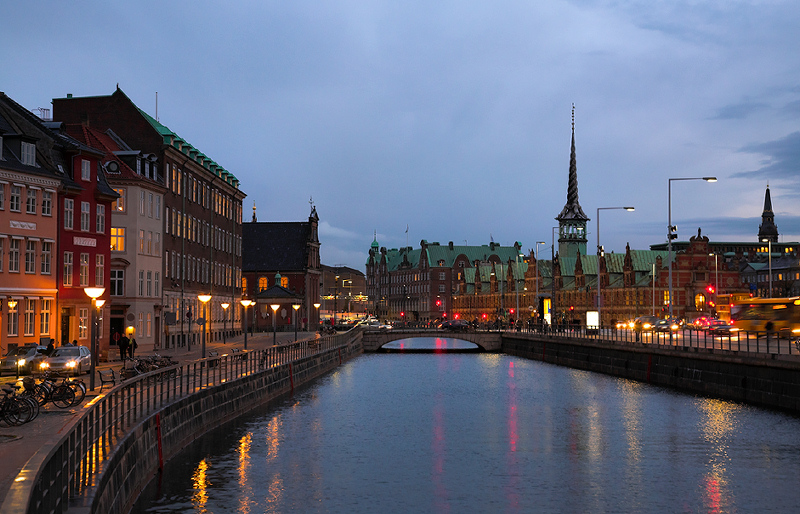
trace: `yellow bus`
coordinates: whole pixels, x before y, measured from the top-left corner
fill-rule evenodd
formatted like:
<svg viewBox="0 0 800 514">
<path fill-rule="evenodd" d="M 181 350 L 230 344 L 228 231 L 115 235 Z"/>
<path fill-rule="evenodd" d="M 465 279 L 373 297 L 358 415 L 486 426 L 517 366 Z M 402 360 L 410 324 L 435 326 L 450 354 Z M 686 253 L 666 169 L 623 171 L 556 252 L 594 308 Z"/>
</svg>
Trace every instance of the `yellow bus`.
<svg viewBox="0 0 800 514">
<path fill-rule="evenodd" d="M 732 293 L 730 294 L 722 294 L 718 295 L 716 309 L 717 318 L 728 323 L 731 321 L 731 308 L 734 303 L 750 299 L 750 293 Z"/>
<path fill-rule="evenodd" d="M 800 337 L 800 296 L 790 298 L 749 298 L 733 302 L 731 309 L 731 324 L 741 331 L 766 332 L 778 333 L 781 337 Z"/>
</svg>

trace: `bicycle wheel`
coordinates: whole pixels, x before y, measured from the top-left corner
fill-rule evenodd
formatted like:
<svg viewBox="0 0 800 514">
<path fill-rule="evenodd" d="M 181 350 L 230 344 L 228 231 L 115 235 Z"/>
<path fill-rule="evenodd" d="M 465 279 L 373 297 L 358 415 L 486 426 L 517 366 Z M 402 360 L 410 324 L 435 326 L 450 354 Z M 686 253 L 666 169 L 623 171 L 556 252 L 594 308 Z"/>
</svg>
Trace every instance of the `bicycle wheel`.
<svg viewBox="0 0 800 514">
<path fill-rule="evenodd" d="M 55 388 L 52 395 L 52 400 L 56 407 L 63 408 L 67 408 L 73 405 L 75 398 L 75 394 L 69 386 L 64 385 L 60 385 Z"/>
<path fill-rule="evenodd" d="M 85 388 L 81 382 L 77 381 L 70 381 L 67 385 L 71 388 L 75 395 L 75 405 L 80 404 L 84 400 L 86 392 Z"/>
<path fill-rule="evenodd" d="M 2 402 L 2 408 L 1 406 L 3 420 L 9 425 L 14 426 L 21 424 L 20 419 L 20 409 L 18 404 L 10 397 L 6 397 Z"/>
<path fill-rule="evenodd" d="M 36 400 L 40 406 L 44 406 L 50 398 L 52 391 L 52 386 L 45 382 L 38 384 L 34 388 L 33 396 Z"/>
<path fill-rule="evenodd" d="M 33 397 L 29 396 L 21 396 L 17 398 L 19 398 L 25 402 L 29 405 L 30 413 L 31 418 L 27 421 L 32 421 L 38 417 L 40 411 L 40 407 L 37 401 Z"/>
<path fill-rule="evenodd" d="M 32 421 L 38 413 L 38 403 L 37 408 L 35 413 L 34 411 L 34 407 L 31 405 L 35 403 L 25 398 L 16 396 L 12 399 L 17 405 L 19 409 L 19 420 L 20 424 L 23 424 Z"/>
</svg>

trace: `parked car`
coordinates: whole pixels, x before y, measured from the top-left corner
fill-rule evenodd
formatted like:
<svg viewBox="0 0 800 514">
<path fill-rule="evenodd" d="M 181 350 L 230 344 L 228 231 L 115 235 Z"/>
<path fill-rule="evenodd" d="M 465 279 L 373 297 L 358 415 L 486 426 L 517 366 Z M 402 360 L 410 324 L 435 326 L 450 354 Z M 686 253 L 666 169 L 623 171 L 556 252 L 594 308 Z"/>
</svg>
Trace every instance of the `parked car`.
<svg viewBox="0 0 800 514">
<path fill-rule="evenodd" d="M 31 373 L 31 364 L 46 351 L 46 347 L 33 344 L 29 344 L 13 350 L 0 360 L 0 376 L 5 372 L 9 372 L 12 374 L 16 374 L 18 370 L 17 366 L 19 365 L 19 374 Z"/>
<path fill-rule="evenodd" d="M 52 356 L 48 357 L 40 364 L 39 369 L 44 370 L 72 373 L 77 376 L 90 369 L 91 365 L 91 352 L 86 346 L 63 346 L 56 349 Z"/>
</svg>

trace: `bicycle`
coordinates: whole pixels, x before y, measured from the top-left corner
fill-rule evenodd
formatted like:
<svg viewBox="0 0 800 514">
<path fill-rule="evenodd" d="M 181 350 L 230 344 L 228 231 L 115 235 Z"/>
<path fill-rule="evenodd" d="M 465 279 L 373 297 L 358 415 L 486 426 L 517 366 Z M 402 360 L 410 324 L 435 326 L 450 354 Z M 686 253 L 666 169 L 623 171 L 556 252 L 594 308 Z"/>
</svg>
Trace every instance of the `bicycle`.
<svg viewBox="0 0 800 514">
<path fill-rule="evenodd" d="M 59 383 L 54 382 L 51 378 L 51 372 L 46 372 L 41 383 L 35 384 L 31 387 L 31 383 L 23 381 L 26 386 L 26 391 L 30 390 L 33 396 L 37 401 L 40 406 L 44 406 L 50 400 L 57 408 L 67 408 L 79 403 L 78 397 L 66 378 L 66 377 Z M 83 394 L 80 395 L 80 402 L 85 395 L 85 389 L 83 389 Z"/>
<path fill-rule="evenodd" d="M 2 389 L 5 394 L 0 403 L 0 412 L 2 412 L 1 418 L 8 424 L 12 426 L 20 425 L 34 420 L 39 415 L 39 404 L 32 398 L 18 395 L 16 391 L 21 387 L 16 385 L 10 387 L 3 387 Z"/>
</svg>

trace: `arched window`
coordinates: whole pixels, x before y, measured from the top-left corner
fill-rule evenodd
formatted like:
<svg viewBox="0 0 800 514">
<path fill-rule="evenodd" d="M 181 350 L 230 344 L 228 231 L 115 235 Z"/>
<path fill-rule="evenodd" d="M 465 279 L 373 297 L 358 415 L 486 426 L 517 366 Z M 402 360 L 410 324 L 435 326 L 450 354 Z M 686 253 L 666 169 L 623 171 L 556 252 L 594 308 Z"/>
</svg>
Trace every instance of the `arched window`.
<svg viewBox="0 0 800 514">
<path fill-rule="evenodd" d="M 285 288 L 288 288 L 289 282 L 287 277 L 282 276 L 281 279 L 281 286 Z"/>
<path fill-rule="evenodd" d="M 241 287 L 243 294 L 246 294 L 247 288 L 247 281 L 246 277 L 242 277 L 241 280 Z"/>
<path fill-rule="evenodd" d="M 705 310 L 706 299 L 704 295 L 702 294 L 697 294 L 695 297 L 695 307 L 696 311 L 700 312 Z"/>
<path fill-rule="evenodd" d="M 259 277 L 259 281 L 258 285 L 259 287 L 259 291 L 267 290 L 268 286 L 267 277 Z"/>
</svg>

